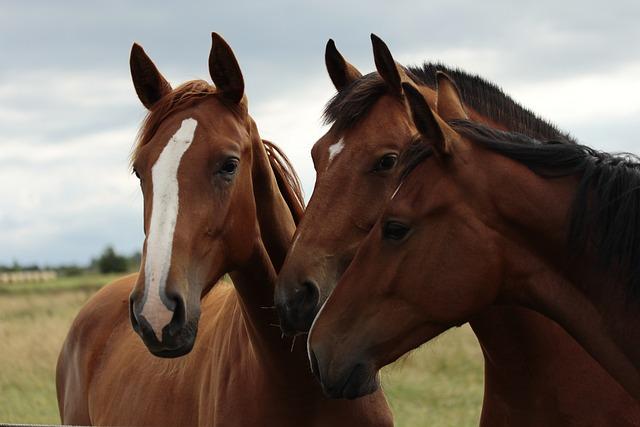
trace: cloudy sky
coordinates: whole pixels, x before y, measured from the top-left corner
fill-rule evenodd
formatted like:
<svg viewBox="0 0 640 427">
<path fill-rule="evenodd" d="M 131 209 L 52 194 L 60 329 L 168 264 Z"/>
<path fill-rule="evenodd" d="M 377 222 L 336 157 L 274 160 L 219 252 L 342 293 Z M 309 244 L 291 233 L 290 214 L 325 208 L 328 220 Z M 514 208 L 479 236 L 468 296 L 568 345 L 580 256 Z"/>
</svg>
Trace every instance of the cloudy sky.
<svg viewBox="0 0 640 427">
<path fill-rule="evenodd" d="M 132 41 L 140 42 L 170 82 L 175 85 L 192 78 L 208 78 L 207 65 L 211 30 L 221 33 L 233 48 L 244 72 L 251 112 L 263 137 L 276 141 L 292 158 L 309 196 L 315 178 L 308 153 L 313 143 L 324 131 L 320 121 L 321 108 L 334 92 L 323 64 L 324 45 L 331 36 L 345 57 L 365 73 L 374 69 L 368 33 L 374 32 L 385 40 L 398 61 L 409 65 L 435 59 L 482 75 L 500 85 L 518 101 L 577 137 L 581 142 L 604 150 L 640 152 L 640 1 L 539 1 L 535 2 L 451 0 L 446 2 L 416 1 L 257 1 L 159 2 L 17 1 L 5 0 L 0 3 L 0 239 L 0 265 L 14 261 L 44 263 L 86 262 L 109 243 L 125 253 L 139 249 L 142 242 L 142 204 L 136 179 L 129 174 L 127 158 L 144 111 L 133 90 L 128 69 L 128 56 Z"/>
</svg>

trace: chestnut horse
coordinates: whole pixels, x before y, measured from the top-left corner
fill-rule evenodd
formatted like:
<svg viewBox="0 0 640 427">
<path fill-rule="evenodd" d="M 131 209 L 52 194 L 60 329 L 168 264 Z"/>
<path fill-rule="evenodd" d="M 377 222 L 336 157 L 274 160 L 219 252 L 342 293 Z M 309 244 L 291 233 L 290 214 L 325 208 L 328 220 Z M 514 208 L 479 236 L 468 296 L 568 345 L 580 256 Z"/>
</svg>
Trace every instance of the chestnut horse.
<svg viewBox="0 0 640 427">
<path fill-rule="evenodd" d="M 330 39 L 325 55 L 328 72 L 338 92 L 326 107 L 325 117 L 334 125 L 313 147 L 312 154 L 317 174 L 315 189 L 277 282 L 276 297 L 283 330 L 290 334 L 307 331 L 318 311 L 351 261 L 359 245 L 380 215 L 383 205 L 398 184 L 397 155 L 412 141 L 416 131 L 403 100 L 402 82 L 410 83 L 419 89 L 430 105 L 436 105 L 447 115 L 447 99 L 457 94 L 456 86 L 442 73 L 436 80 L 436 70 L 447 68 L 436 63 L 407 69 L 397 66 L 385 44 L 372 35 L 374 55 L 377 72 L 364 76 L 343 58 Z M 535 312 L 522 308 L 502 306 L 488 309 L 472 318 L 471 325 L 481 345 L 485 358 L 485 388 L 481 425 L 549 425 L 566 424 L 571 420 L 577 424 L 619 425 L 621 420 L 640 420 L 640 406 L 558 325 Z M 516 130 L 538 138 L 560 138 L 569 142 L 568 137 L 514 102 L 493 84 L 458 70 L 448 70 L 460 84 L 466 109 L 472 120 L 503 129 Z"/>
<path fill-rule="evenodd" d="M 492 304 L 507 304 L 530 308 L 558 322 L 638 401 L 640 394 L 640 236 L 640 159 L 630 155 L 616 156 L 573 144 L 543 144 L 522 134 L 500 131 L 469 121 L 459 98 L 447 106 L 448 123 L 431 110 L 423 96 L 410 84 L 403 85 L 420 138 L 407 153 L 402 182 L 315 321 L 309 335 L 309 355 L 314 370 L 330 395 L 360 396 L 377 389 L 376 370 L 455 325 L 463 324 Z"/>
<path fill-rule="evenodd" d="M 146 237 L 140 273 L 117 281 L 101 289 L 80 312 L 72 326 L 58 361 L 57 384 L 60 413 L 63 423 L 107 425 L 342 426 L 366 425 L 391 426 L 392 417 L 382 392 L 353 402 L 333 401 L 325 397 L 307 365 L 306 349 L 281 339 L 274 310 L 264 308 L 272 305 L 276 271 L 281 265 L 303 207 L 296 176 L 277 146 L 260 139 L 255 123 L 249 115 L 242 74 L 230 47 L 214 33 L 209 65 L 214 87 L 203 81 L 190 81 L 173 90 L 141 48 L 134 44 L 131 54 L 132 77 L 140 100 L 149 109 L 133 158 L 134 171 L 139 177 L 144 200 L 144 228 Z M 218 282 L 226 272 L 231 276 L 234 286 Z"/>
</svg>

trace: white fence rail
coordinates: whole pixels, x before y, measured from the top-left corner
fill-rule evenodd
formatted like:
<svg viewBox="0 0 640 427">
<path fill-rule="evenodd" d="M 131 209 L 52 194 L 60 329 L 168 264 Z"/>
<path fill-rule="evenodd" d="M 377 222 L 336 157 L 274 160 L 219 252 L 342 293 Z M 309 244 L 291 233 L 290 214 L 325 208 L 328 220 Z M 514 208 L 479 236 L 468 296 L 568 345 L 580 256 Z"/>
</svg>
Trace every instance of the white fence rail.
<svg viewBox="0 0 640 427">
<path fill-rule="evenodd" d="M 36 270 L 32 271 L 6 272 L 0 272 L 0 284 L 14 283 L 35 282 L 42 282 L 56 279 L 57 275 L 56 271 L 46 270 L 41 271 Z"/>
</svg>

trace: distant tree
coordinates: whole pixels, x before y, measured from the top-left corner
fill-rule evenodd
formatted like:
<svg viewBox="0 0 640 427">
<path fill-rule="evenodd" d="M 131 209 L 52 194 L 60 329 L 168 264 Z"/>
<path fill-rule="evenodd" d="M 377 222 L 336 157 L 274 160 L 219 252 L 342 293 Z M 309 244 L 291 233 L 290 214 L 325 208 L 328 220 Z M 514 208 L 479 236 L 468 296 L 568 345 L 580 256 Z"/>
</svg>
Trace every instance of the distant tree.
<svg viewBox="0 0 640 427">
<path fill-rule="evenodd" d="M 128 268 L 129 271 L 135 271 L 139 270 L 141 261 L 141 252 L 137 251 L 127 258 Z"/>
<path fill-rule="evenodd" d="M 48 269 L 54 269 L 60 276 L 64 276 L 68 277 L 73 276 L 79 276 L 85 272 L 85 268 L 82 267 L 75 264 L 70 264 L 66 265 L 61 265 L 57 267 L 53 268 L 45 268 Z"/>
<path fill-rule="evenodd" d="M 40 266 L 36 264 L 20 264 L 15 258 L 10 265 L 0 264 L 0 272 L 9 272 L 32 271 L 37 271 L 41 270 Z"/>
<path fill-rule="evenodd" d="M 112 246 L 108 246 L 97 260 L 97 264 L 98 268 L 101 273 L 109 273 L 126 272 L 128 269 L 128 262 L 127 258 L 116 253 Z"/>
</svg>

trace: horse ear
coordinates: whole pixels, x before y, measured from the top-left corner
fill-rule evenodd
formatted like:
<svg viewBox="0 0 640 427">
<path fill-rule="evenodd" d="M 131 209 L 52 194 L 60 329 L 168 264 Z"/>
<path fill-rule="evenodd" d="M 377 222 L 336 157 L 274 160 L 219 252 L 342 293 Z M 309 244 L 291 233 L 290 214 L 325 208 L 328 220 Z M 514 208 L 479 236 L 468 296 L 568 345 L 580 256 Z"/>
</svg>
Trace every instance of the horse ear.
<svg viewBox="0 0 640 427">
<path fill-rule="evenodd" d="M 212 45 L 209 57 L 209 67 L 210 75 L 218 90 L 225 98 L 235 103 L 239 103 L 242 99 L 244 94 L 244 80 L 238 63 L 231 49 L 224 39 L 218 34 L 214 32 L 212 35 Z"/>
<path fill-rule="evenodd" d="M 131 49 L 130 58 L 130 66 L 131 74 L 135 90 L 141 102 L 147 109 L 151 109 L 153 105 L 165 95 L 172 91 L 171 86 L 161 74 L 155 65 L 147 55 L 141 46 L 136 43 L 134 43 Z"/>
<path fill-rule="evenodd" d="M 402 82 L 409 80 L 402 68 L 396 63 L 384 41 L 374 34 L 371 34 L 371 38 L 375 64 L 378 72 L 383 79 L 395 94 L 402 95 Z"/>
<path fill-rule="evenodd" d="M 326 46 L 325 53 L 325 62 L 329 76 L 335 87 L 339 91 L 355 80 L 363 76 L 352 64 L 347 62 L 337 49 L 333 40 L 329 39 Z"/>
<path fill-rule="evenodd" d="M 467 119 L 469 118 L 463 105 L 458 87 L 451 77 L 447 74 L 441 71 L 437 71 L 436 75 L 437 85 L 437 97 L 436 108 L 438 115 L 445 120 L 462 119 Z"/>
<path fill-rule="evenodd" d="M 423 95 L 414 87 L 410 84 L 404 82 L 402 85 L 411 113 L 413 121 L 420 134 L 431 143 L 435 151 L 442 157 L 446 157 L 451 153 L 450 146 L 450 141 L 452 136 L 455 132 L 432 111 Z"/>
</svg>

